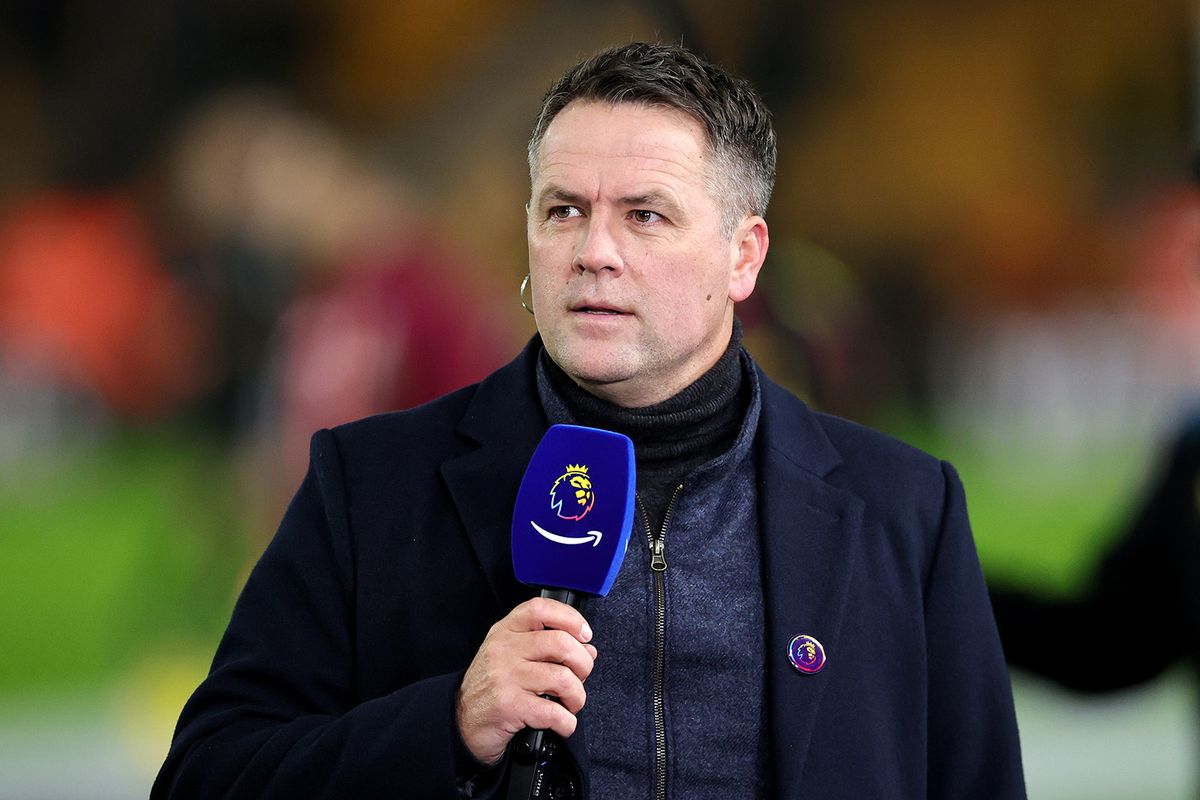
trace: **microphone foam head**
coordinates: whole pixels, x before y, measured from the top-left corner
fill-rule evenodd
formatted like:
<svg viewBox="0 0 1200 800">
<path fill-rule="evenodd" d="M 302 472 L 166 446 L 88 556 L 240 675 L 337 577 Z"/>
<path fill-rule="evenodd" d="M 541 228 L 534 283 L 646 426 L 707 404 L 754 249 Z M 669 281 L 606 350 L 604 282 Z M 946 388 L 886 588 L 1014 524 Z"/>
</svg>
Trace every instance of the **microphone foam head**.
<svg viewBox="0 0 1200 800">
<path fill-rule="evenodd" d="M 515 576 L 523 583 L 544 588 L 568 589 L 598 596 L 607 595 L 624 557 L 634 517 L 635 477 L 633 446 L 629 437 L 611 431 L 572 425 L 554 425 L 549 429 L 537 447 L 526 470 L 515 505 L 512 529 L 512 553 Z"/>
</svg>

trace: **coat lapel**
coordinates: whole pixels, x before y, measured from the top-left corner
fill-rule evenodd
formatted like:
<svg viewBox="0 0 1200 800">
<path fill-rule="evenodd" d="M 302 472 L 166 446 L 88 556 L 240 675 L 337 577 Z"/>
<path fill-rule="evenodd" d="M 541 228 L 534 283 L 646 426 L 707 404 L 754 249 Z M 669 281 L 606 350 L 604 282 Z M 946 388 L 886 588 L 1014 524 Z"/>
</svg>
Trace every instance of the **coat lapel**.
<svg viewBox="0 0 1200 800">
<path fill-rule="evenodd" d="M 815 722 L 826 686 L 837 667 L 841 626 L 862 523 L 863 501 L 855 495 L 824 480 L 841 461 L 814 415 L 802 403 L 760 374 L 763 388 L 763 410 L 759 456 L 759 512 L 762 531 L 767 632 L 767 686 L 774 784 L 780 797 L 798 797 Z M 788 645 L 796 634 L 808 634 L 823 643 L 828 659 L 825 670 L 811 675 L 798 672 L 788 660 Z"/>
<path fill-rule="evenodd" d="M 441 472 L 468 537 L 503 614 L 532 593 L 515 580 L 511 559 L 511 523 L 514 504 L 525 468 L 547 426 L 535 389 L 533 364 L 540 342 L 536 336 L 515 360 L 483 381 L 466 409 L 457 429 L 459 435 L 479 446 L 463 455 L 443 462 Z"/>
</svg>

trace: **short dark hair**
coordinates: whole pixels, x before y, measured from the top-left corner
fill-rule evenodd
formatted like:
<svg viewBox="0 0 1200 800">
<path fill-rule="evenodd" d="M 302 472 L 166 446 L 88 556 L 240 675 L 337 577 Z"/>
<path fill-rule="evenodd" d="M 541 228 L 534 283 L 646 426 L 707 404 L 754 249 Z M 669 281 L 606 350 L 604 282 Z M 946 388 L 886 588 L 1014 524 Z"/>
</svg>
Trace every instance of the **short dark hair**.
<svg viewBox="0 0 1200 800">
<path fill-rule="evenodd" d="M 680 45 L 633 43 L 601 51 L 573 66 L 546 92 L 527 147 L 531 178 L 541 142 L 552 120 L 574 99 L 614 104 L 629 103 L 680 110 L 699 122 L 705 130 L 707 144 L 717 163 L 717 198 L 727 198 L 723 216 L 729 234 L 745 214 L 765 215 L 773 187 L 776 164 L 776 139 L 768 109 L 749 82 L 700 57 Z"/>
</svg>

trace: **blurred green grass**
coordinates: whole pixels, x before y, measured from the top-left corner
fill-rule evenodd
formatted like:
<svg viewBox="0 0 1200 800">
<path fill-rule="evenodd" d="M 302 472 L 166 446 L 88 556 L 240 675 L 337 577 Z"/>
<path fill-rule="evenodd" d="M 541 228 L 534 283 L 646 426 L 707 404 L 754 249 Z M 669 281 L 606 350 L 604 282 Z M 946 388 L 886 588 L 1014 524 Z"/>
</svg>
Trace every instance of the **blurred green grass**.
<svg viewBox="0 0 1200 800">
<path fill-rule="evenodd" d="M 1139 496 L 1149 484 L 1161 454 L 1155 441 L 1137 439 L 1090 442 L 1074 452 L 1054 453 L 1050 445 L 1013 441 L 999 445 L 957 437 L 914 416 L 893 415 L 880 423 L 883 430 L 952 463 L 963 482 L 974 536 L 987 579 L 1045 594 L 1066 595 L 1080 589 L 1110 541 L 1133 516 Z"/>
<path fill-rule="evenodd" d="M 245 536 L 238 526 L 233 479 L 219 446 L 184 431 L 123 433 L 103 443 L 76 446 L 54 456 L 53 462 L 34 459 L 0 484 L 0 514 L 4 530 L 0 577 L 0 694 L 32 690 L 76 689 L 99 683 L 131 665 L 158 645 L 201 640 L 215 642 L 231 608 L 236 576 L 243 560 Z"/>
</svg>

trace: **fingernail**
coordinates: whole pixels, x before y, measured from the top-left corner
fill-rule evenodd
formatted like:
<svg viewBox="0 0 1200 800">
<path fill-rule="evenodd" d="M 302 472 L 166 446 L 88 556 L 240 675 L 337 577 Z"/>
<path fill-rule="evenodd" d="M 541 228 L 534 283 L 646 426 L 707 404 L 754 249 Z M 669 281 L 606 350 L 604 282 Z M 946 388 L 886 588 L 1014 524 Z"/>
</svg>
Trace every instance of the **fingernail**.
<svg viewBox="0 0 1200 800">
<path fill-rule="evenodd" d="M 581 633 L 584 642 L 588 642 L 592 639 L 593 633 L 588 623 L 584 621 L 581 631 Z"/>
</svg>

